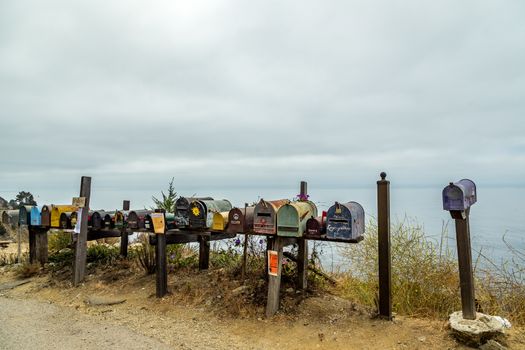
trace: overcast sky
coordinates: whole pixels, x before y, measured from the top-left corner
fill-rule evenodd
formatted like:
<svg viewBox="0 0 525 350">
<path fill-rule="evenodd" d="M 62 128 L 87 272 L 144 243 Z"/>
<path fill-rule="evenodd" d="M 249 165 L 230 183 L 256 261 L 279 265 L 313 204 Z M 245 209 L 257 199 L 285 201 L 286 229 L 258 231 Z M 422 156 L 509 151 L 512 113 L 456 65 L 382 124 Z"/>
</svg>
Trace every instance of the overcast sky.
<svg viewBox="0 0 525 350">
<path fill-rule="evenodd" d="M 405 186 L 441 186 L 466 176 L 483 185 L 525 184 L 525 1 L 217 1 L 41 1 L 1 0 L 0 9 L 0 194 L 25 189 L 36 193 L 78 186 L 81 175 L 91 175 L 98 189 L 137 189 L 159 191 L 173 176 L 178 190 L 203 186 L 223 188 L 242 186 L 248 188 L 287 186 L 304 179 L 312 186 L 327 187 L 373 186 L 384 169 L 393 183 Z"/>
</svg>

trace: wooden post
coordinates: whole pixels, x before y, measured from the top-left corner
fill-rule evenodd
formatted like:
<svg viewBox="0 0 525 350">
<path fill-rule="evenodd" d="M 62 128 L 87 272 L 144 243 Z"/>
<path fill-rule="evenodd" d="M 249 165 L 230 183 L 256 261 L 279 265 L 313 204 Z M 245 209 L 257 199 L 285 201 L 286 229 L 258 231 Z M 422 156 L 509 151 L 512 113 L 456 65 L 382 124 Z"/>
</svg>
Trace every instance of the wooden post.
<svg viewBox="0 0 525 350">
<path fill-rule="evenodd" d="M 123 258 L 128 256 L 128 232 L 126 223 L 123 224 L 121 231 L 120 250 L 120 254 Z M 123 203 L 123 211 L 129 211 L 130 209 L 130 201 L 128 200 L 124 200 Z"/>
<path fill-rule="evenodd" d="M 307 288 L 307 282 L 308 260 L 308 245 L 307 240 L 303 238 L 299 238 L 298 241 L 297 271 L 298 272 L 297 287 L 298 288 L 303 290 Z M 301 180 L 300 187 L 300 199 L 305 201 L 308 197 L 307 190 L 307 182 Z"/>
<path fill-rule="evenodd" d="M 87 242 L 88 220 L 89 205 L 91 188 L 91 177 L 83 176 L 81 177 L 80 197 L 85 197 L 85 207 L 82 209 L 82 213 L 80 219 L 80 232 L 77 238 L 75 252 L 75 256 L 73 272 L 73 285 L 77 286 L 84 280 L 87 255 Z"/>
<path fill-rule="evenodd" d="M 248 239 L 248 235 L 247 231 L 244 235 L 243 257 L 241 272 L 241 280 L 244 280 L 245 278 L 246 269 L 247 261 L 247 257 Z M 246 220 L 247 210 L 248 203 L 245 203 L 244 218 L 244 220 Z"/>
<path fill-rule="evenodd" d="M 17 263 L 21 264 L 21 234 L 22 226 L 20 225 L 18 225 L 17 239 L 18 241 L 17 258 Z"/>
<path fill-rule="evenodd" d="M 155 248 L 156 266 L 156 297 L 161 298 L 167 294 L 167 267 L 166 244 L 166 234 L 156 234 L 156 244 Z"/>
<path fill-rule="evenodd" d="M 266 270 L 265 276 L 265 280 L 268 281 L 268 273 L 267 273 L 269 268 L 268 253 L 268 251 L 272 250 L 276 236 L 266 236 L 266 249 L 265 268 L 265 272 Z"/>
<path fill-rule="evenodd" d="M 462 313 L 464 319 L 476 319 L 475 297 L 474 282 L 472 267 L 471 242 L 470 239 L 469 212 L 469 208 L 465 213 L 464 218 L 456 218 L 455 221 L 458 258 L 460 281 Z"/>
<path fill-rule="evenodd" d="M 297 283 L 297 288 L 305 290 L 307 287 L 307 282 L 308 260 L 308 241 L 303 238 L 298 238 L 298 245 L 297 268 L 298 276 Z"/>
<path fill-rule="evenodd" d="M 280 289 L 282 269 L 283 247 L 283 239 L 278 236 L 274 238 L 273 243 L 272 250 L 273 250 L 278 252 L 278 267 L 277 276 L 268 275 L 268 271 L 266 271 L 269 280 L 268 283 L 268 293 L 266 309 L 266 317 L 272 317 L 277 311 L 279 307 L 280 293 Z M 265 259 L 268 260 L 268 257 Z"/>
<path fill-rule="evenodd" d="M 209 266 L 210 244 L 208 236 L 202 235 L 200 235 L 198 239 L 199 241 L 199 270 L 206 270 L 210 267 Z"/>
<path fill-rule="evenodd" d="M 379 276 L 379 316 L 391 320 L 392 318 L 392 306 L 391 283 L 391 259 L 390 236 L 390 199 L 389 188 L 390 182 L 386 180 L 386 172 L 381 172 L 381 181 L 377 181 L 377 194 L 378 216 L 378 254 Z"/>
<path fill-rule="evenodd" d="M 29 239 L 30 263 L 32 264 L 38 262 L 43 266 L 48 260 L 48 244 L 47 229 L 36 228 L 29 225 Z"/>
</svg>

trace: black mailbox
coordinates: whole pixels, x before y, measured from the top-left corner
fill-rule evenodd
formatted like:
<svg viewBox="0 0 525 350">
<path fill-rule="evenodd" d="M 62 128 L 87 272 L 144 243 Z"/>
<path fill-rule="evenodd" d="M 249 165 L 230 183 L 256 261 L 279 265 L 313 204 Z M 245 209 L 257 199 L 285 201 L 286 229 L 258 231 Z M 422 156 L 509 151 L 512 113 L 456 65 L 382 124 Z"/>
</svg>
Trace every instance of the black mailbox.
<svg viewBox="0 0 525 350">
<path fill-rule="evenodd" d="M 233 208 L 231 204 L 228 200 L 224 199 L 222 200 L 197 200 L 193 201 L 190 205 L 189 216 L 189 227 L 195 229 L 211 228 L 213 219 L 213 214 L 223 212 L 229 211 Z"/>
<path fill-rule="evenodd" d="M 184 197 L 180 196 L 176 201 L 175 206 L 175 226 L 179 228 L 184 228 L 189 226 L 189 214 L 190 206 L 193 201 L 206 200 L 213 200 L 213 197 Z"/>
</svg>

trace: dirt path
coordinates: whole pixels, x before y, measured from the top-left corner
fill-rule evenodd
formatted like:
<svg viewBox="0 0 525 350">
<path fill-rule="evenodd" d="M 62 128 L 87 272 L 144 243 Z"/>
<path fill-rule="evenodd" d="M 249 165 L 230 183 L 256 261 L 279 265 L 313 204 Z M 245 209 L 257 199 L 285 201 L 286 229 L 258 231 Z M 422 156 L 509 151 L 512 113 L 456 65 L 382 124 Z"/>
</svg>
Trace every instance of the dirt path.
<svg viewBox="0 0 525 350">
<path fill-rule="evenodd" d="M 10 271 L 0 271 L 0 285 L 15 287 L 0 290 L 0 349 L 55 349 L 59 348 L 102 349 L 251 349 L 255 350 L 278 349 L 296 350 L 315 349 L 468 349 L 451 338 L 444 321 L 398 317 L 392 322 L 374 319 L 348 301 L 331 295 L 315 295 L 296 300 L 291 307 L 271 319 L 264 318 L 264 307 L 249 304 L 230 292 L 240 283 L 225 278 L 219 271 L 180 273 L 170 275 L 168 287 L 173 293 L 162 299 L 154 298 L 155 278 L 121 268 L 110 269 L 106 267 L 87 276 L 86 282 L 77 288 L 72 287 L 68 278 L 59 278 L 46 273 L 31 278 L 26 283 L 16 286 L 17 277 Z M 126 301 L 115 305 L 93 305 L 85 302 L 94 298 L 121 299 Z M 515 349 L 525 348 L 525 341 L 516 331 L 511 339 Z"/>
<path fill-rule="evenodd" d="M 156 340 L 132 331 L 129 328 L 112 324 L 81 313 L 73 309 L 33 300 L 18 300 L 0 297 L 0 349 L 87 349 L 99 350 L 104 349 L 170 349 L 170 347 Z"/>
</svg>

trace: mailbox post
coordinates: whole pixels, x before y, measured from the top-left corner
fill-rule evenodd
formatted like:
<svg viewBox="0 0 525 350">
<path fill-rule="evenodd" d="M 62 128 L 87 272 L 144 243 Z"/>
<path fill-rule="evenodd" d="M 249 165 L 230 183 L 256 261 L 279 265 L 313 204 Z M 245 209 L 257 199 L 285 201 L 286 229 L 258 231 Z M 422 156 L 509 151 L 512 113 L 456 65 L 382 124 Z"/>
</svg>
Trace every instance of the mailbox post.
<svg viewBox="0 0 525 350">
<path fill-rule="evenodd" d="M 476 186 L 474 182 L 466 178 L 455 183 L 451 183 L 443 189 L 442 195 L 443 201 L 443 209 L 449 211 L 455 222 L 458 259 L 460 280 L 462 311 L 463 319 L 476 319 L 475 298 L 474 281 L 472 269 L 472 260 L 470 234 L 469 220 L 470 206 L 474 204 L 477 200 Z"/>
</svg>

